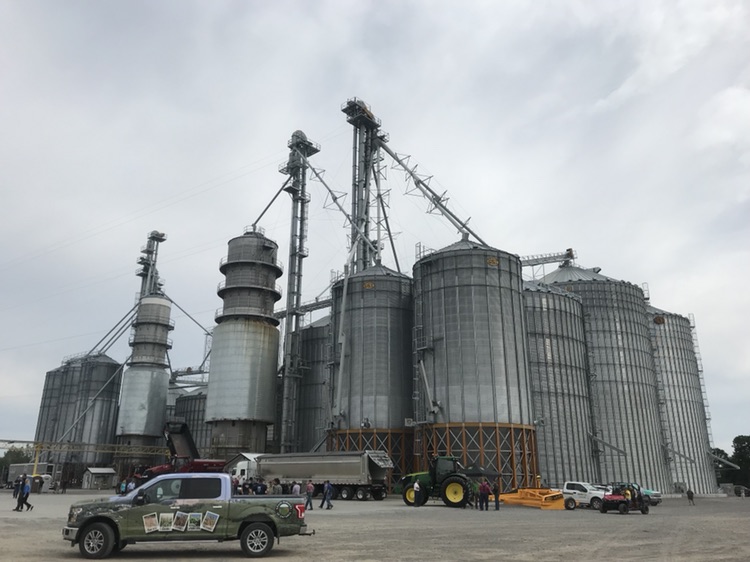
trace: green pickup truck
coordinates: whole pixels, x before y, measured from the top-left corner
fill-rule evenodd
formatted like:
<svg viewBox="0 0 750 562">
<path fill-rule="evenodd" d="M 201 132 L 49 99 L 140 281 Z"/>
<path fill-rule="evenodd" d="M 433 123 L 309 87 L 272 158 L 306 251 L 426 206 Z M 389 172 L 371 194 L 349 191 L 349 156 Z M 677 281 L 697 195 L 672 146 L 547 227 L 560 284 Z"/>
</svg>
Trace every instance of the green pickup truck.
<svg viewBox="0 0 750 562">
<path fill-rule="evenodd" d="M 78 544 L 83 558 L 101 559 L 121 550 L 128 544 L 157 541 L 222 541 L 239 539 L 241 548 L 248 557 L 261 557 L 268 554 L 276 540 L 283 536 L 315 534 L 307 530 L 303 497 L 289 495 L 233 496 L 230 475 L 222 473 L 175 473 L 159 476 L 128 494 L 74 503 L 70 508 L 67 524 L 62 531 L 63 538 L 71 542 L 72 546 Z"/>
</svg>

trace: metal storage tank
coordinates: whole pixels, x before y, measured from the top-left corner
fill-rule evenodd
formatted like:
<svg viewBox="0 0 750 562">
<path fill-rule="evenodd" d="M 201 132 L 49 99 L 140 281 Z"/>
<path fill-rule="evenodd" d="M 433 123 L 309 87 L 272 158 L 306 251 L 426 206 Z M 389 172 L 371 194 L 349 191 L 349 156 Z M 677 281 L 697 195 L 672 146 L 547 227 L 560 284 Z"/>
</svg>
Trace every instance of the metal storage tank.
<svg viewBox="0 0 750 562">
<path fill-rule="evenodd" d="M 35 441 L 54 442 L 59 440 L 97 445 L 114 443 L 118 399 L 120 391 L 122 374 L 121 365 L 104 354 L 84 355 L 64 360 L 62 366 L 47 373 L 44 386 L 35 437 Z M 92 465 L 110 464 L 112 459 L 112 453 L 74 452 L 45 453 L 44 461 L 61 465 L 67 462 Z"/>
<path fill-rule="evenodd" d="M 420 256 L 414 267 L 415 321 L 414 333 L 415 365 L 415 455 L 424 467 L 428 456 L 435 454 L 454 454 L 466 464 L 477 464 L 494 469 L 501 474 L 501 482 L 503 490 L 536 484 L 536 451 L 527 359 L 527 346 L 520 260 L 517 256 L 471 241 L 465 237 L 461 241 L 436 252 Z"/>
<path fill-rule="evenodd" d="M 212 424 L 211 456 L 229 458 L 242 452 L 266 452 L 267 426 L 275 421 L 276 389 L 279 346 L 278 320 L 273 315 L 274 304 L 282 297 L 276 281 L 282 273 L 281 264 L 276 260 L 278 245 L 264 236 L 261 230 L 246 229 L 245 234 L 228 241 L 228 255 L 220 262 L 220 270 L 227 278 L 219 284 L 217 292 L 224 302 L 223 308 L 217 311 L 216 320 L 218 324 L 214 329 L 206 407 L 206 421 Z"/>
<path fill-rule="evenodd" d="M 585 269 L 568 264 L 541 278 L 542 283 L 552 284 L 581 296 L 586 320 L 585 325 L 589 366 L 592 378 L 591 390 L 597 448 L 595 452 L 599 459 L 600 481 L 632 481 L 648 488 L 663 490 L 670 489 L 662 435 L 662 421 L 659 414 L 656 375 L 645 300 L 641 288 L 631 283 L 616 280 L 600 274 L 599 268 Z"/>
<path fill-rule="evenodd" d="M 526 312 L 531 390 L 537 443 L 539 473 L 544 484 L 560 489 L 567 480 L 594 482 L 597 478 L 592 447 L 592 425 L 583 310 L 580 297 L 553 287 L 534 282 L 524 282 L 524 299 Z"/>
<path fill-rule="evenodd" d="M 688 318 L 649 306 L 648 311 L 657 375 L 660 386 L 659 398 L 664 412 L 666 432 L 666 444 L 673 487 L 666 492 L 682 493 L 689 488 L 698 493 L 714 493 L 718 487 L 712 459 L 708 453 L 711 449 L 699 365 L 695 350 L 691 322 Z"/>
<path fill-rule="evenodd" d="M 135 446 L 159 446 L 164 444 L 163 430 L 166 419 L 167 398 L 169 381 L 168 364 L 165 352 L 173 346 L 168 336 L 175 324 L 170 320 L 171 310 L 171 302 L 165 295 L 153 294 L 141 298 L 133 325 L 133 333 L 129 341 L 132 351 L 128 366 L 123 375 L 121 400 L 116 432 L 120 443 Z M 131 461 L 149 463 L 153 459 L 128 455 Z"/>
<path fill-rule="evenodd" d="M 328 360 L 330 317 L 325 317 L 303 328 L 300 333 L 301 343 L 302 377 L 300 382 L 297 421 L 298 438 L 301 450 L 310 452 L 323 443 L 329 426 L 332 401 L 329 377 Z"/>
<path fill-rule="evenodd" d="M 174 417 L 183 420 L 187 424 L 201 457 L 207 457 L 210 449 L 211 427 L 205 422 L 206 400 L 206 394 L 204 390 L 197 390 L 184 394 L 176 399 L 175 410 Z"/>
<path fill-rule="evenodd" d="M 394 476 L 410 468 L 410 453 L 407 449 L 404 436 L 411 435 L 411 430 L 404 430 L 405 419 L 412 416 L 411 400 L 413 380 L 411 338 L 413 309 L 412 286 L 410 277 L 377 264 L 333 284 L 331 315 L 332 319 L 331 338 L 334 356 L 331 361 L 334 403 L 334 438 L 330 448 L 337 450 L 354 450 L 377 449 L 387 451 L 395 463 Z"/>
</svg>

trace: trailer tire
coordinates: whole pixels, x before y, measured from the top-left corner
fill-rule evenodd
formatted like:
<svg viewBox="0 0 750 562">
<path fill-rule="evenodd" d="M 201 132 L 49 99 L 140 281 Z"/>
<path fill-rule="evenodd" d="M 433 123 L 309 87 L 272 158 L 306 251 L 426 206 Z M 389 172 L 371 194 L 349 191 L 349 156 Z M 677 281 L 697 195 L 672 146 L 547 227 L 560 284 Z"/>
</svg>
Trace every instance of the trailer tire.
<svg viewBox="0 0 750 562">
<path fill-rule="evenodd" d="M 270 527 L 265 523 L 257 522 L 249 524 L 243 531 L 240 538 L 240 544 L 243 551 L 248 557 L 262 557 L 269 553 L 273 547 L 274 541 L 274 534 Z"/>
<path fill-rule="evenodd" d="M 345 500 L 351 500 L 353 496 L 353 492 L 352 488 L 347 486 L 348 487 L 343 487 L 340 491 L 340 499 Z"/>
<path fill-rule="evenodd" d="M 360 487 L 356 489 L 355 494 L 356 499 L 360 501 L 365 501 L 369 499 L 369 495 L 370 495 L 367 489 L 368 488 Z"/>
</svg>

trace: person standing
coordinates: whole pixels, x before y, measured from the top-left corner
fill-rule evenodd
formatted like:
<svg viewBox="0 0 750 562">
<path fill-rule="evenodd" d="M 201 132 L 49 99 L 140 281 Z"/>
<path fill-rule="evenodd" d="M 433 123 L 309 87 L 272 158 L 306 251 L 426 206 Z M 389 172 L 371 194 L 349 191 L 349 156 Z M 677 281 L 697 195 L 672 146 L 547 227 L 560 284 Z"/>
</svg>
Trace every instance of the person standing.
<svg viewBox="0 0 750 562">
<path fill-rule="evenodd" d="M 293 480 L 292 485 L 292 494 L 296 496 L 299 496 L 301 491 L 300 484 Z"/>
<path fill-rule="evenodd" d="M 306 498 L 305 509 L 313 510 L 313 506 L 312 499 L 314 491 L 314 485 L 312 480 L 308 480 L 306 487 Z"/>
<path fill-rule="evenodd" d="M 17 499 L 20 492 L 21 488 L 22 481 L 20 476 L 15 479 L 13 491 L 13 499 Z"/>
<path fill-rule="evenodd" d="M 686 495 L 689 502 L 689 505 L 695 505 L 694 498 L 694 492 L 690 489 L 689 488 L 686 492 Z"/>
<path fill-rule="evenodd" d="M 283 493 L 283 489 L 278 478 L 275 478 L 272 483 L 272 487 L 271 492 L 272 495 L 282 495 Z"/>
<path fill-rule="evenodd" d="M 479 487 L 479 509 L 481 510 L 488 511 L 488 506 L 490 490 L 490 486 L 486 479 L 483 479 Z"/>
<path fill-rule="evenodd" d="M 333 492 L 333 488 L 329 480 L 326 480 L 324 484 L 323 491 L 323 500 L 320 507 L 321 509 L 325 506 L 326 509 L 333 509 L 332 501 L 331 503 Z"/>
<path fill-rule="evenodd" d="M 494 496 L 494 500 L 495 508 L 496 511 L 499 511 L 499 486 L 496 480 L 493 484 L 492 488 L 492 492 Z"/>
<path fill-rule="evenodd" d="M 421 493 L 421 489 L 420 484 L 418 480 L 415 480 L 414 483 L 413 487 L 414 495 L 414 507 L 420 507 L 422 498 Z"/>
</svg>

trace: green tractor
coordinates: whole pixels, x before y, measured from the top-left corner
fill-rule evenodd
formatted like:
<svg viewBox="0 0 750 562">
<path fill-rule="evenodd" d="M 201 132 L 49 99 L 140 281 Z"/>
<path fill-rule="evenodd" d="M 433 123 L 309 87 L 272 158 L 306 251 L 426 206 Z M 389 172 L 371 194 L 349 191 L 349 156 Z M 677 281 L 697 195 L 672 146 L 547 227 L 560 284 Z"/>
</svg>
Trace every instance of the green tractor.
<svg viewBox="0 0 750 562">
<path fill-rule="evenodd" d="M 440 498 L 447 507 L 464 507 L 471 499 L 473 492 L 473 487 L 470 479 L 464 472 L 458 458 L 451 456 L 437 456 L 430 461 L 429 471 L 409 474 L 400 479 L 402 490 L 402 498 L 407 505 L 414 506 L 416 498 L 414 487 L 414 482 L 419 481 L 421 492 L 421 505 L 425 504 L 430 497 Z"/>
</svg>

